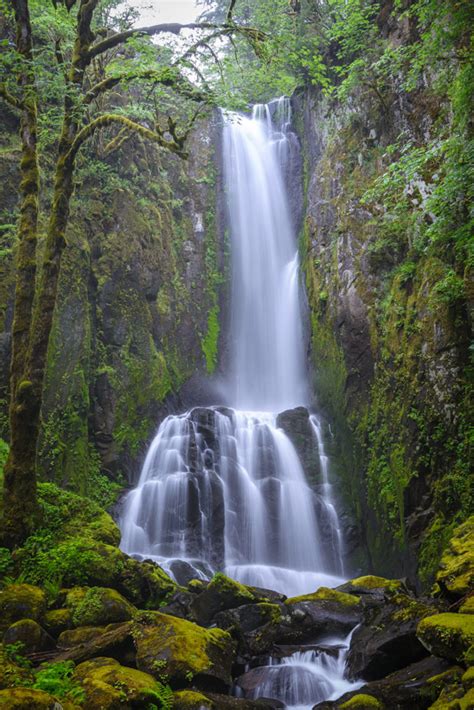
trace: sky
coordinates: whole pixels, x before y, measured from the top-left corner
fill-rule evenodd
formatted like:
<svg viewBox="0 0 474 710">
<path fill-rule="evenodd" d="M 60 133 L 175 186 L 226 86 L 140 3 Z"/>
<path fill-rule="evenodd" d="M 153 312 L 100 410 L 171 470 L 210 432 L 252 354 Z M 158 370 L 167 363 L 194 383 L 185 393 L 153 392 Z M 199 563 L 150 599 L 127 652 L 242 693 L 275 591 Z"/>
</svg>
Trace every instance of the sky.
<svg viewBox="0 0 474 710">
<path fill-rule="evenodd" d="M 194 21 L 197 17 L 204 9 L 202 6 L 198 7 L 196 0 L 129 0 L 131 5 L 141 10 L 141 17 L 139 22 L 141 26 L 152 24 L 171 22 L 185 23 Z"/>
</svg>

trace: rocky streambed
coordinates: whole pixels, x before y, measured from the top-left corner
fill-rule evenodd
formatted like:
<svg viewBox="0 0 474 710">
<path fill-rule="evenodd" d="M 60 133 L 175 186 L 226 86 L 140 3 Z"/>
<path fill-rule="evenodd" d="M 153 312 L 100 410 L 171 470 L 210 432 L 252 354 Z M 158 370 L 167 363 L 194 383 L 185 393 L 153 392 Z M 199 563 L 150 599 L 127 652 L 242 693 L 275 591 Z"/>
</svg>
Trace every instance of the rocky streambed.
<svg viewBox="0 0 474 710">
<path fill-rule="evenodd" d="M 0 596 L 0 628 L 3 638 L 0 656 L 0 708 L 84 708 L 112 710 L 116 708 L 235 709 L 248 710 L 299 707 L 359 709 L 466 709 L 474 707 L 473 671 L 474 605 L 472 596 L 473 556 L 469 545 L 474 525 L 473 519 L 459 528 L 442 560 L 432 595 L 419 597 L 406 581 L 364 576 L 347 582 L 336 589 L 320 588 L 304 596 L 289 598 L 274 591 L 241 585 L 219 572 L 209 582 L 195 579 L 178 586 L 155 565 L 129 558 L 117 548 L 118 532 L 111 518 L 91 504 L 81 505 L 82 498 L 66 493 L 48 484 L 40 492 L 58 521 L 55 543 L 33 554 L 30 542 L 28 559 L 20 549 L 12 558 L 11 578 L 4 578 Z M 63 585 L 35 578 L 35 570 L 51 568 L 63 554 Z M 69 549 L 75 548 L 77 557 L 68 567 L 65 562 Z"/>
</svg>

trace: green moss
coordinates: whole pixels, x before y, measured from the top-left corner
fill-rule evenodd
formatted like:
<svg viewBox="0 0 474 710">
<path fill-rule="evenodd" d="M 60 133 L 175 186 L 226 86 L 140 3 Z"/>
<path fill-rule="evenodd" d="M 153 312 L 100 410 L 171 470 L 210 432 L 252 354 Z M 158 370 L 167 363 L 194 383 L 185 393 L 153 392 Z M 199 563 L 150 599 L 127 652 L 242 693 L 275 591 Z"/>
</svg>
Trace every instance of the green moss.
<svg viewBox="0 0 474 710">
<path fill-rule="evenodd" d="M 83 590 L 83 594 L 74 597 L 69 593 L 66 601 L 67 605 L 72 611 L 72 620 L 75 626 L 96 626 L 131 620 L 137 610 L 120 594 L 116 590 L 97 587 L 92 587 Z"/>
<path fill-rule="evenodd" d="M 329 588 L 321 587 L 314 593 L 304 595 L 287 599 L 284 604 L 291 604 L 308 601 L 329 601 L 344 606 L 357 606 L 360 602 L 360 597 L 354 595 L 348 594 Z"/>
<path fill-rule="evenodd" d="M 174 693 L 174 710 L 205 710 L 209 709 L 212 710 L 216 707 L 214 703 L 199 692 L 191 690 L 184 690 Z"/>
<path fill-rule="evenodd" d="M 460 597 L 470 593 L 474 585 L 474 551 L 472 542 L 474 534 L 474 516 L 471 516 L 466 522 L 454 529 L 446 549 L 443 554 L 436 577 L 436 582 L 450 593 Z"/>
<path fill-rule="evenodd" d="M 211 591 L 215 591 L 223 595 L 229 595 L 233 598 L 242 603 L 256 600 L 256 597 L 252 589 L 229 577 L 222 573 L 218 572 L 213 577 L 208 585 L 207 589 Z"/>
<path fill-rule="evenodd" d="M 374 697 L 366 694 L 358 694 L 347 701 L 340 705 L 341 710 L 383 710 L 384 706 L 381 702 Z"/>
<path fill-rule="evenodd" d="M 206 369 L 209 375 L 215 371 L 217 363 L 218 347 L 218 342 L 220 329 L 219 320 L 219 305 L 214 305 L 209 312 L 208 317 L 208 323 L 207 332 L 202 341 L 202 348 L 206 362 Z"/>
<path fill-rule="evenodd" d="M 465 654 L 474 643 L 474 616 L 465 614 L 444 613 L 423 618 L 417 628 L 417 636 L 428 650 L 435 655 L 463 663 Z"/>
<path fill-rule="evenodd" d="M 373 589 L 386 588 L 392 590 L 398 590 L 401 586 L 401 582 L 398 580 L 391 580 L 376 576 L 372 575 L 368 575 L 370 576 L 365 576 L 354 579 L 349 582 L 355 587 L 359 587 L 367 589 Z"/>
<path fill-rule="evenodd" d="M 43 590 L 36 586 L 29 584 L 11 584 L 4 587 L 0 592 L 0 630 L 4 630 L 13 623 L 21 619 L 32 619 L 36 621 L 41 620 L 46 611 L 46 596 Z"/>
</svg>

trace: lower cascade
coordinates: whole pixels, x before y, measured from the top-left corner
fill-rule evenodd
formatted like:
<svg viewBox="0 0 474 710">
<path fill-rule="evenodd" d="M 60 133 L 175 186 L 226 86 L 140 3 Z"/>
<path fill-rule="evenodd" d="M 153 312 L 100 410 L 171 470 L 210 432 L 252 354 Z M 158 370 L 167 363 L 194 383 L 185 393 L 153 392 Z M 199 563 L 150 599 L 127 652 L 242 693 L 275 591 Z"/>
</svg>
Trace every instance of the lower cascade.
<svg viewBox="0 0 474 710">
<path fill-rule="evenodd" d="M 282 426 L 278 414 L 309 402 L 304 353 L 304 309 L 300 291 L 298 254 L 285 180 L 297 140 L 291 130 L 290 101 L 284 98 L 254 108 L 252 116 L 224 115 L 224 175 L 228 199 L 232 262 L 232 285 L 230 343 L 232 355 L 225 402 L 236 406 L 197 407 L 184 413 L 168 416 L 162 423 L 148 452 L 137 486 L 126 496 L 121 519 L 122 549 L 130 555 L 155 561 L 182 585 L 193 579 L 209 580 L 218 570 L 239 582 L 293 597 L 314 592 L 320 587 L 336 587 L 344 581 L 344 542 L 329 473 L 320 418 L 306 410 L 308 429 L 317 462 L 318 484 L 310 486 L 295 442 Z M 354 685 L 343 679 L 351 634 L 325 640 L 325 647 L 302 647 L 281 658 L 274 657 L 241 675 L 234 687 L 234 694 L 248 699 L 271 698 L 294 710 L 311 709 L 316 702 L 339 696 Z"/>
</svg>

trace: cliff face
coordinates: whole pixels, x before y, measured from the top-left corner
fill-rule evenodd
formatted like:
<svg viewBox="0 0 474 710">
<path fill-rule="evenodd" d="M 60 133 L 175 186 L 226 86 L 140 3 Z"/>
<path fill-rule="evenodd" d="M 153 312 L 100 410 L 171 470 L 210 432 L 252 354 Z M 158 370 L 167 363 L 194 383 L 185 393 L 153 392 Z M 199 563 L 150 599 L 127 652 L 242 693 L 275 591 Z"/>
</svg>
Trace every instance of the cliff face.
<svg viewBox="0 0 474 710">
<path fill-rule="evenodd" d="M 390 205 L 372 191 L 379 180 L 396 180 L 398 175 L 388 173 L 390 164 L 411 145 L 427 150 L 440 132 L 447 104 L 435 99 L 428 83 L 421 83 L 409 96 L 395 80 L 382 94 L 362 85 L 352 89 L 344 101 L 329 100 L 311 89 L 295 98 L 295 111 L 305 158 L 306 211 L 302 239 L 304 270 L 311 315 L 314 386 L 322 406 L 335 422 L 335 452 L 338 456 L 342 495 L 364 530 L 372 567 L 382 573 L 415 575 L 417 567 L 423 581 L 428 581 L 455 522 L 466 518 L 471 508 L 468 432 L 470 390 L 468 382 L 469 346 L 472 322 L 469 317 L 469 269 L 453 257 L 453 251 L 433 244 L 418 249 L 411 219 L 426 194 L 430 194 L 443 169 L 435 163 L 404 186 L 406 221 L 388 229 Z M 406 40 L 407 28 L 392 28 L 398 42 Z M 398 156 L 390 146 L 397 144 Z"/>
<path fill-rule="evenodd" d="M 215 369 L 217 351 L 221 247 L 216 230 L 215 188 L 218 170 L 215 158 L 217 128 L 212 121 L 201 122 L 190 140 L 190 159 L 184 162 L 136 139 L 105 161 L 83 166 L 76 192 L 61 277 L 60 295 L 49 350 L 42 421 L 42 432 L 38 455 L 42 477 L 86 494 L 108 495 L 111 482 L 132 480 L 138 471 L 147 442 L 182 384 L 197 372 L 205 376 Z M 9 335 L 11 324 L 14 247 L 10 241 L 3 263 L 2 298 L 3 333 L 0 337 L 3 398 L 6 405 Z M 16 188 L 16 170 L 9 170 L 0 203 L 12 212 L 11 196 Z M 11 163 L 15 165 L 13 144 Z"/>
</svg>

